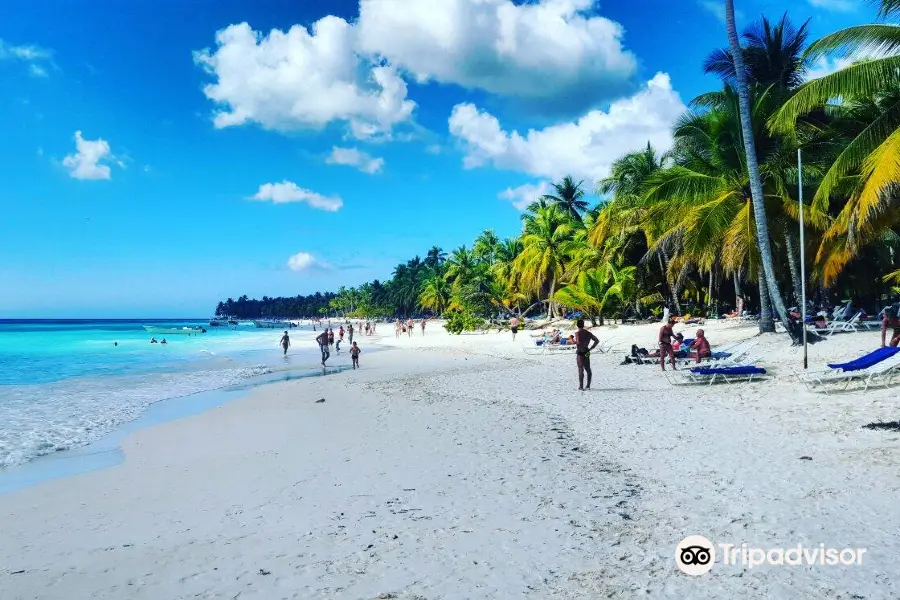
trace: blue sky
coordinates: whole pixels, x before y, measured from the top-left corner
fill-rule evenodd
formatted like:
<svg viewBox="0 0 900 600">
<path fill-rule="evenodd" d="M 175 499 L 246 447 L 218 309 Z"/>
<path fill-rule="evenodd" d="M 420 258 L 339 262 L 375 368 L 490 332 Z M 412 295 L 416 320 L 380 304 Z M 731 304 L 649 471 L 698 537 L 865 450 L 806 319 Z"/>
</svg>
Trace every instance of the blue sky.
<svg viewBox="0 0 900 600">
<path fill-rule="evenodd" d="M 203 316 L 226 296 L 295 295 L 388 278 L 394 265 L 436 244 L 448 250 L 471 241 L 485 227 L 510 236 L 520 228 L 518 207 L 566 172 L 589 181 L 602 176 L 613 158 L 650 140 L 661 148 L 668 143 L 668 127 L 692 97 L 719 85 L 700 68 L 707 52 L 726 43 L 717 0 L 635 0 L 629 1 L 543 0 L 524 6 L 504 0 L 316 0 L 301 1 L 175 0 L 8 0 L 0 4 L 0 159 L 0 184 L 0 317 Z M 742 25 L 763 14 L 776 19 L 788 7 L 795 23 L 811 18 L 812 37 L 875 18 L 871 5 L 861 0 L 735 0 Z"/>
</svg>

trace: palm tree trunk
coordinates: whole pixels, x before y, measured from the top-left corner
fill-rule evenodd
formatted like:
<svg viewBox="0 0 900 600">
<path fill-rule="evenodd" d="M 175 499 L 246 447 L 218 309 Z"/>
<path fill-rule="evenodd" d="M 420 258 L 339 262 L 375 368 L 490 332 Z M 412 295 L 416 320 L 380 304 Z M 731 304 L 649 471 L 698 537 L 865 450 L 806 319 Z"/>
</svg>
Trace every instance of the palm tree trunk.
<svg viewBox="0 0 900 600">
<path fill-rule="evenodd" d="M 793 287 L 793 291 L 795 302 L 799 307 L 802 298 L 801 289 L 801 277 L 799 273 L 799 267 L 797 261 L 797 257 L 794 246 L 793 236 L 789 231 L 785 231 L 785 235 L 786 250 L 788 254 L 788 261 Z"/>
<path fill-rule="evenodd" d="M 714 300 L 713 296 L 714 280 L 714 269 L 711 268 L 709 273 L 708 294 L 708 314 L 711 318 L 713 313 Z"/>
<path fill-rule="evenodd" d="M 775 331 L 774 323 L 772 317 L 771 304 L 769 298 L 768 287 L 766 282 L 764 273 L 760 269 L 758 273 L 760 313 L 759 329 L 760 333 L 767 333 Z"/>
<path fill-rule="evenodd" d="M 670 289 L 674 307 L 678 315 L 682 315 L 682 313 L 678 296 L 678 287 L 677 280 L 673 280 L 669 275 L 667 267 L 664 270 L 664 277 L 665 277 Z M 669 262 L 669 256 L 663 251 L 663 256 L 667 266 Z"/>
<path fill-rule="evenodd" d="M 730 44 L 730 52 L 735 66 L 743 139 L 750 182 L 752 200 L 757 231 L 757 239 L 763 271 L 771 302 L 783 323 L 787 326 L 788 318 L 775 273 L 766 217 L 762 184 L 757 157 L 753 132 L 747 81 L 742 52 L 736 29 L 734 14 L 734 0 L 725 0 L 726 26 Z"/>
<path fill-rule="evenodd" d="M 551 281 L 549 298 L 548 301 L 548 315 L 550 319 L 555 318 L 555 305 L 552 300 L 555 293 L 556 280 L 555 275 Z"/>
</svg>

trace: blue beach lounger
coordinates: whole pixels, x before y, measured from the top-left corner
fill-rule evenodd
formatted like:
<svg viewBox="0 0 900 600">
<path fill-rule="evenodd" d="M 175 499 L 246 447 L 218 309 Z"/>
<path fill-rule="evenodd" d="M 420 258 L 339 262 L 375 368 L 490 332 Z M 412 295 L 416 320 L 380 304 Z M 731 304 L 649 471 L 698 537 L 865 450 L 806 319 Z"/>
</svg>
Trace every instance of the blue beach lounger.
<svg viewBox="0 0 900 600">
<path fill-rule="evenodd" d="M 766 375 L 766 369 L 751 365 L 737 365 L 735 366 L 718 366 L 696 367 L 692 368 L 688 371 L 677 371 L 670 376 L 667 370 L 667 376 L 672 384 L 687 383 L 707 383 L 711 385 L 719 379 L 726 383 L 732 383 L 738 381 L 744 381 L 751 382 L 754 377 Z"/>
</svg>

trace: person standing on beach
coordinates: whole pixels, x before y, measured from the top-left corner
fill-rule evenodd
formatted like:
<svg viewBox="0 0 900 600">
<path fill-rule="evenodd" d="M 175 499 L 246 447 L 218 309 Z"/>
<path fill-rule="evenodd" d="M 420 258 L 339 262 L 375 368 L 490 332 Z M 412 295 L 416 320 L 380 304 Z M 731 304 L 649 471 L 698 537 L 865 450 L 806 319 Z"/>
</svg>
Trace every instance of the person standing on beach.
<svg viewBox="0 0 900 600">
<path fill-rule="evenodd" d="M 579 319 L 576 323 L 578 329 L 574 335 L 576 348 L 576 357 L 579 379 L 579 390 L 583 391 L 590 388 L 592 379 L 592 372 L 590 362 L 590 353 L 599 343 L 598 338 L 592 333 L 585 328 L 583 319 Z M 587 386 L 584 385 L 584 379 L 585 373 L 587 376 Z"/>
<path fill-rule="evenodd" d="M 399 319 L 398 318 L 395 322 L 395 336 L 398 340 L 399 339 L 401 330 L 401 323 Z"/>
<path fill-rule="evenodd" d="M 426 320 L 424 317 L 421 321 L 420 325 L 421 327 L 421 333 L 423 337 L 425 334 Z"/>
<path fill-rule="evenodd" d="M 407 329 L 408 337 L 412 337 L 412 332 L 414 328 L 414 320 L 410 317 L 407 322 Z"/>
<path fill-rule="evenodd" d="M 284 355 L 286 355 L 287 351 L 290 346 L 290 341 L 289 336 L 286 330 L 281 338 L 279 343 L 284 351 Z"/>
<path fill-rule="evenodd" d="M 334 345 L 335 338 L 334 334 L 333 329 L 329 328 L 328 333 L 328 342 L 329 348 L 333 347 Z"/>
<path fill-rule="evenodd" d="M 352 365 L 354 370 L 359 368 L 358 358 L 361 351 L 356 342 L 351 344 L 350 353 L 352 361 Z"/>
<path fill-rule="evenodd" d="M 326 362 L 330 356 L 330 352 L 328 346 L 328 335 L 327 331 L 323 330 L 316 339 L 319 344 L 322 357 L 322 366 L 324 367 Z"/>
<path fill-rule="evenodd" d="M 889 345 L 896 348 L 900 342 L 900 322 L 893 307 L 887 307 L 884 311 L 881 328 L 881 347 L 886 347 L 887 331 L 891 327 L 893 330 L 890 340 Z"/>
<path fill-rule="evenodd" d="M 666 357 L 670 358 L 672 369 L 676 371 L 676 365 L 674 349 L 672 345 L 672 340 L 674 336 L 673 328 L 675 321 L 674 317 L 670 317 L 667 322 L 660 329 L 658 338 L 660 363 L 663 371 L 665 371 L 665 363 Z"/>
<path fill-rule="evenodd" d="M 515 341 L 516 335 L 519 329 L 520 321 L 517 316 L 513 316 L 513 317 L 510 321 L 510 325 L 512 336 L 513 341 Z"/>
<path fill-rule="evenodd" d="M 343 327 L 344 326 L 340 326 L 339 331 L 339 340 L 341 341 L 344 339 L 345 331 Z"/>
<path fill-rule="evenodd" d="M 352 344 L 353 340 L 354 328 L 352 324 L 351 323 L 348 327 L 348 341 Z"/>
</svg>

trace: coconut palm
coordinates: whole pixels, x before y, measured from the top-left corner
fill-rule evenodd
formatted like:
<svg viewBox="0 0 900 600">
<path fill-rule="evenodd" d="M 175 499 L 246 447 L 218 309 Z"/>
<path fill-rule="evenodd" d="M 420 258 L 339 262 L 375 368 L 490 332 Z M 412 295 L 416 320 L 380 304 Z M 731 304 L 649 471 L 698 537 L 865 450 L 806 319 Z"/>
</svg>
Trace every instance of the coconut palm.
<svg viewBox="0 0 900 600">
<path fill-rule="evenodd" d="M 553 193 L 541 196 L 541 200 L 545 201 L 558 207 L 562 212 L 566 214 L 572 219 L 576 221 L 581 221 L 581 215 L 588 207 L 588 202 L 584 200 L 585 193 L 582 187 L 584 181 L 576 182 L 570 175 L 566 175 L 560 182 L 551 184 L 553 189 Z"/>
<path fill-rule="evenodd" d="M 490 265 L 494 264 L 500 243 L 500 239 L 496 235 L 492 229 L 486 229 L 475 240 L 472 251 L 477 260 L 485 262 Z"/>
<path fill-rule="evenodd" d="M 476 266 L 476 260 L 473 254 L 464 244 L 453 251 L 447 261 L 447 269 L 445 274 L 445 278 L 453 283 L 454 287 L 467 283 L 473 276 Z"/>
<path fill-rule="evenodd" d="M 788 315 L 782 298 L 779 284 L 775 276 L 775 271 L 764 202 L 762 182 L 756 150 L 747 78 L 742 52 L 735 25 L 733 0 L 725 0 L 726 16 L 726 27 L 729 39 L 732 58 L 735 65 L 735 85 L 739 101 L 742 134 L 753 207 L 761 265 L 764 272 L 769 294 L 769 299 L 783 323 L 788 323 Z M 768 329 L 768 325 L 761 322 L 760 327 Z"/>
<path fill-rule="evenodd" d="M 613 194 L 615 201 L 610 210 L 602 211 L 594 221 L 589 240 L 594 246 L 602 246 L 610 238 L 618 238 L 615 245 L 616 251 L 621 251 L 632 234 L 639 231 L 643 233 L 648 246 L 652 246 L 655 236 L 651 232 L 659 230 L 659 223 L 647 219 L 648 213 L 642 201 L 647 192 L 647 181 L 655 173 L 664 168 L 670 157 L 666 154 L 659 154 L 648 141 L 646 148 L 640 151 L 628 153 L 613 163 L 608 177 L 598 182 L 597 194 Z M 681 308 L 678 296 L 678 283 L 668 268 L 671 253 L 667 244 L 658 244 L 654 253 L 664 279 L 669 289 L 671 299 L 676 311 L 680 314 Z"/>
<path fill-rule="evenodd" d="M 434 273 L 423 282 L 422 289 L 419 298 L 419 303 L 422 308 L 434 311 L 437 314 L 442 314 L 449 304 L 451 295 L 451 286 L 444 277 Z"/>
<path fill-rule="evenodd" d="M 849 198 L 826 236 L 818 258 L 824 264 L 824 280 L 829 283 L 864 245 L 872 241 L 897 221 L 900 196 L 895 184 L 900 180 L 900 163 L 896 158 L 900 153 L 900 83 L 897 78 L 900 67 L 900 25 L 877 23 L 852 27 L 838 31 L 813 43 L 807 52 L 807 60 L 814 60 L 830 54 L 836 59 L 852 60 L 867 57 L 833 73 L 811 81 L 800 87 L 771 121 L 777 131 L 796 130 L 806 115 L 823 107 L 843 115 L 863 109 L 872 102 L 877 108 L 874 115 L 845 145 L 822 179 L 813 201 L 826 209 L 833 198 L 843 196 Z M 900 13 L 900 0 L 881 0 L 880 17 L 892 17 Z"/>
<path fill-rule="evenodd" d="M 436 270 L 442 266 L 447 256 L 445 252 L 439 246 L 432 246 L 432 248 L 428 250 L 424 262 L 426 266 L 433 270 Z"/>
<path fill-rule="evenodd" d="M 785 13 L 777 23 L 773 24 L 765 17 L 747 27 L 741 36 L 744 42 L 742 56 L 748 83 L 779 87 L 785 90 L 793 89 L 803 83 L 809 63 L 804 53 L 808 37 L 808 21 L 798 28 L 790 21 Z M 730 85 L 736 85 L 736 71 L 730 48 L 713 51 L 704 62 L 704 72 L 717 74 Z"/>
<path fill-rule="evenodd" d="M 564 267 L 570 256 L 572 249 L 572 226 L 570 217 L 556 206 L 552 205 L 527 215 L 522 238 L 522 251 L 515 260 L 514 267 L 519 273 L 522 289 L 548 301 L 548 309 L 551 316 L 555 315 L 553 297 L 564 273 Z"/>
</svg>

